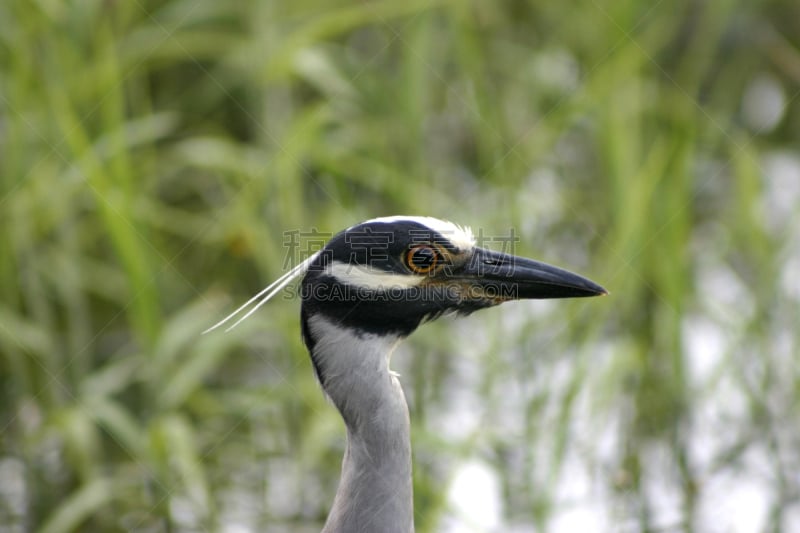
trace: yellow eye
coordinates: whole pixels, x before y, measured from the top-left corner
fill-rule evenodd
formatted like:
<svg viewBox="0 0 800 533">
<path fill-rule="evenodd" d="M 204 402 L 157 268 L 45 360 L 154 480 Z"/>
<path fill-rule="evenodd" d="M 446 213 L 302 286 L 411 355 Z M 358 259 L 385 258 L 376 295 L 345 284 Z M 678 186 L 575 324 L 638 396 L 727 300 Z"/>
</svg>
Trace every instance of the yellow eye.
<svg viewBox="0 0 800 533">
<path fill-rule="evenodd" d="M 433 246 L 427 245 L 418 245 L 409 249 L 405 258 L 407 267 L 413 272 L 417 274 L 426 274 L 431 273 L 435 269 L 440 258 L 440 254 Z"/>
</svg>

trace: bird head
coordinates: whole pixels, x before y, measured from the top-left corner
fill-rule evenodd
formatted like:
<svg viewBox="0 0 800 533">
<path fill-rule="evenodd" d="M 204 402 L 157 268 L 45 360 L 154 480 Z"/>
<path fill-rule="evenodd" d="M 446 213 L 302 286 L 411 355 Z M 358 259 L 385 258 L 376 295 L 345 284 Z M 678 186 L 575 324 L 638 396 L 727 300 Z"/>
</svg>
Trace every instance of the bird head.
<svg viewBox="0 0 800 533">
<path fill-rule="evenodd" d="M 332 353 L 338 364 L 351 364 L 353 359 L 341 359 L 344 352 L 355 350 L 356 360 L 359 350 L 373 353 L 376 349 L 390 354 L 397 341 L 413 332 L 420 324 L 448 313 L 466 314 L 511 300 L 584 297 L 608 294 L 603 288 L 590 280 L 551 265 L 478 246 L 470 230 L 452 223 L 429 217 L 396 216 L 373 219 L 351 227 L 333 236 L 323 248 L 273 282 L 228 316 L 203 333 L 216 329 L 244 312 L 226 331 L 234 328 L 299 276 L 303 276 L 301 287 L 301 320 L 303 336 L 320 382 L 325 388 L 326 376 L 338 373 L 330 370 Z"/>
<path fill-rule="evenodd" d="M 303 330 L 306 343 L 311 350 L 317 340 L 307 325 L 309 317 L 322 315 L 329 322 L 358 333 L 406 337 L 422 323 L 448 313 L 466 314 L 510 300 L 596 296 L 607 293 L 604 289 L 588 279 L 544 263 L 477 246 L 471 231 L 452 223 L 428 217 L 397 216 L 373 219 L 351 227 L 334 236 L 309 263 L 301 285 Z"/>
</svg>

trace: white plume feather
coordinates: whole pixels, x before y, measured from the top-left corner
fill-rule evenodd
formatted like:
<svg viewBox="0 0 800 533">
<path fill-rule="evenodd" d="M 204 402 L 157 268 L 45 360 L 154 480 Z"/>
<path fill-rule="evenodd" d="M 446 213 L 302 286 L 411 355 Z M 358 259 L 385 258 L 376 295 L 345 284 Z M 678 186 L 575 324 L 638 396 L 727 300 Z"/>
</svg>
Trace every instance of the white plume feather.
<svg viewBox="0 0 800 533">
<path fill-rule="evenodd" d="M 225 330 L 227 332 L 234 328 L 243 321 L 249 317 L 287 285 L 295 279 L 306 272 L 312 261 L 321 253 L 317 252 L 291 269 L 251 298 L 232 313 L 214 325 L 202 332 L 202 335 L 216 329 L 229 321 L 249 306 L 255 302 L 258 302 L 239 319 Z"/>
</svg>

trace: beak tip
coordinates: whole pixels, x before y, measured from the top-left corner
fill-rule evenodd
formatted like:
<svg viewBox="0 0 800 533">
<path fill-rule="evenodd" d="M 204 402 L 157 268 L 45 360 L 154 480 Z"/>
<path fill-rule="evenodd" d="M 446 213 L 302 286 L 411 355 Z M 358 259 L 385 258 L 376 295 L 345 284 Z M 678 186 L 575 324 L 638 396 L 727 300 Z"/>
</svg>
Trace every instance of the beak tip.
<svg viewBox="0 0 800 533">
<path fill-rule="evenodd" d="M 585 281 L 589 282 L 584 285 L 583 290 L 585 291 L 583 295 L 588 297 L 601 296 L 606 296 L 610 294 L 608 290 L 601 286 L 593 282 L 587 280 Z"/>
<path fill-rule="evenodd" d="M 596 293 L 596 296 L 605 297 L 603 296 L 607 296 L 611 293 L 608 290 L 600 286 L 598 286 L 598 289 Z"/>
</svg>

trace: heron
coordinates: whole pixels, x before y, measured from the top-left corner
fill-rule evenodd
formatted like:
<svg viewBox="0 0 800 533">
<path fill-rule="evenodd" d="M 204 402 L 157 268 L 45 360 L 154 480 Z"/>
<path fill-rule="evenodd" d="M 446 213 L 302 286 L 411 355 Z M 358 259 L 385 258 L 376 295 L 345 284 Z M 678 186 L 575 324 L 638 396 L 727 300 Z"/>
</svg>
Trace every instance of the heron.
<svg viewBox="0 0 800 533">
<path fill-rule="evenodd" d="M 414 531 L 410 424 L 408 408 L 398 375 L 390 369 L 391 356 L 398 344 L 423 323 L 447 314 L 464 315 L 511 300 L 584 297 L 608 294 L 603 287 L 583 277 L 545 263 L 478 246 L 471 229 L 433 217 L 397 216 L 371 219 L 335 234 L 320 250 L 282 276 L 208 331 L 221 326 L 251 306 L 228 330 L 240 323 L 297 277 L 303 276 L 300 286 L 302 336 L 321 388 L 340 414 L 346 428 L 346 445 L 338 488 L 322 533 L 387 532 L 408 533 Z"/>
</svg>

